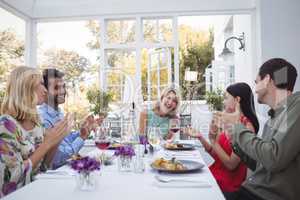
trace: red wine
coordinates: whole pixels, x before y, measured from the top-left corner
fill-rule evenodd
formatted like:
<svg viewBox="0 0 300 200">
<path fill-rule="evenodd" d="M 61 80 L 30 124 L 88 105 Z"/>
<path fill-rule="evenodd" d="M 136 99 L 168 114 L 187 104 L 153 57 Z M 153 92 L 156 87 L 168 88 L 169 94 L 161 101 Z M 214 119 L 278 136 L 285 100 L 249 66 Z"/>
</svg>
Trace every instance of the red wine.
<svg viewBox="0 0 300 200">
<path fill-rule="evenodd" d="M 103 150 L 107 149 L 109 147 L 110 143 L 109 141 L 95 141 L 96 146 L 100 149 Z"/>
<path fill-rule="evenodd" d="M 177 128 L 171 128 L 170 130 L 175 133 L 179 131 L 181 129 L 179 128 L 175 127 Z"/>
</svg>

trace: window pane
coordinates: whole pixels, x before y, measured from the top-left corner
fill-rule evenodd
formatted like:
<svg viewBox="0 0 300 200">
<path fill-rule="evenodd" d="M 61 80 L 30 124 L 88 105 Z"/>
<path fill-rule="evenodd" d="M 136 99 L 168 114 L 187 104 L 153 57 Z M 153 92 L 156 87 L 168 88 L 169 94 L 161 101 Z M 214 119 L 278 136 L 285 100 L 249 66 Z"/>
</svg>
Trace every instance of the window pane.
<svg viewBox="0 0 300 200">
<path fill-rule="evenodd" d="M 24 58 L 25 40 L 25 21 L 1 8 L 0 9 L 0 66 L 0 90 L 4 90 L 7 78 L 12 70 L 17 66 L 25 64 Z"/>
<path fill-rule="evenodd" d="M 162 19 L 160 20 L 159 21 L 159 41 L 164 42 L 171 42 L 172 40 L 172 19 Z"/>
<path fill-rule="evenodd" d="M 113 100 L 119 102 L 126 102 L 132 94 L 131 88 L 133 83 L 132 80 L 135 80 L 136 62 L 136 55 L 135 51 L 131 50 L 106 50 L 105 54 L 107 66 L 106 67 L 106 73 L 108 90 L 113 94 Z"/>
<path fill-rule="evenodd" d="M 107 64 L 109 68 L 112 68 L 123 69 L 121 70 L 129 74 L 134 75 L 135 73 L 136 58 L 136 54 L 135 51 L 129 50 L 107 50 L 106 52 L 106 56 Z"/>
<path fill-rule="evenodd" d="M 171 42 L 172 40 L 172 19 L 144 19 L 143 22 L 143 37 L 145 42 L 155 43 L 160 42 Z"/>
<path fill-rule="evenodd" d="M 144 41 L 147 42 L 158 42 L 157 35 L 157 31 L 156 20 L 143 20 L 143 33 Z"/>
<path fill-rule="evenodd" d="M 136 21 L 134 20 L 108 20 L 107 23 L 107 33 L 106 38 L 107 43 L 131 43 L 135 41 L 135 31 Z"/>
</svg>

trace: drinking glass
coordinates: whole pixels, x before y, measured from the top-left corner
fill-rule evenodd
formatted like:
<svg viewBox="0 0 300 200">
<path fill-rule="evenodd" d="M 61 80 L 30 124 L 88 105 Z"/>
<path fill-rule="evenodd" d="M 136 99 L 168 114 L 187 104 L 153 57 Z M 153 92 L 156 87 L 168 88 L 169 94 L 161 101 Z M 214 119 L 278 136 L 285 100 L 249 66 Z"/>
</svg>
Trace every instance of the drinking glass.
<svg viewBox="0 0 300 200">
<path fill-rule="evenodd" d="M 109 133 L 109 129 L 101 126 L 101 127 L 98 128 L 96 132 L 95 144 L 97 148 L 99 148 L 101 152 L 100 154 L 100 158 L 102 162 L 104 162 L 105 156 L 105 151 L 110 145 L 112 140 Z"/>
<path fill-rule="evenodd" d="M 173 133 L 173 138 L 172 136 L 171 140 L 175 141 L 174 140 L 176 141 L 180 139 L 179 135 L 180 127 L 180 120 L 178 119 L 170 119 L 169 124 L 169 128 L 172 133 Z"/>
<path fill-rule="evenodd" d="M 149 144 L 154 148 L 154 150 L 159 148 L 162 138 L 161 137 L 161 133 L 159 127 L 151 127 L 148 129 L 148 133 L 147 135 Z"/>
</svg>

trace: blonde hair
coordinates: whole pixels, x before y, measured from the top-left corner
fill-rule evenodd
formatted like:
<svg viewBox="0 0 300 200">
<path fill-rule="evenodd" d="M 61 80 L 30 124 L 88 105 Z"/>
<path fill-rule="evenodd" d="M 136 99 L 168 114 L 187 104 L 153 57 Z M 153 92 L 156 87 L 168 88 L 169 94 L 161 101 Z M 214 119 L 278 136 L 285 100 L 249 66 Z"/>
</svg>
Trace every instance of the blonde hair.
<svg viewBox="0 0 300 200">
<path fill-rule="evenodd" d="M 11 73 L 8 80 L 7 84 L 6 91 L 1 107 L 1 114 L 7 114 L 12 116 L 18 121 L 29 120 L 36 124 L 40 123 L 39 122 L 39 118 L 36 107 L 38 102 L 38 97 L 36 93 L 36 88 L 40 81 L 42 77 L 37 69 L 24 66 L 21 66 L 14 69 Z"/>
<path fill-rule="evenodd" d="M 160 107 L 162 99 L 170 93 L 173 92 L 175 95 L 176 107 L 168 113 L 165 115 L 168 117 L 172 117 L 170 118 L 176 117 L 178 111 L 180 106 L 180 100 L 181 100 L 179 92 L 174 86 L 170 86 L 172 87 L 168 87 L 164 89 L 162 93 L 159 101 L 157 102 L 156 103 L 153 109 L 153 111 L 158 112 L 160 109 Z"/>
</svg>

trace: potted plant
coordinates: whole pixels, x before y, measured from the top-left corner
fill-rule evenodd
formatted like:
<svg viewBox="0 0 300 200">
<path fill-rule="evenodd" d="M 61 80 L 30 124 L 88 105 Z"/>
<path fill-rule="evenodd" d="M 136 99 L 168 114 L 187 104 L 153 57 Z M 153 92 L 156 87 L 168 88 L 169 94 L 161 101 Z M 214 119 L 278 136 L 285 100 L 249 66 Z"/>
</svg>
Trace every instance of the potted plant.
<svg viewBox="0 0 300 200">
<path fill-rule="evenodd" d="M 218 89 L 216 90 L 217 91 L 207 92 L 205 96 L 206 96 L 205 98 L 208 104 L 210 109 L 213 110 L 222 111 L 223 109 L 223 104 L 224 96 L 222 90 Z"/>
<path fill-rule="evenodd" d="M 106 117 L 108 110 L 109 112 L 109 108 L 108 106 L 112 99 L 112 94 L 108 92 L 101 91 L 95 87 L 91 88 L 87 91 L 87 98 L 90 104 L 90 111 L 97 115 Z"/>
</svg>

